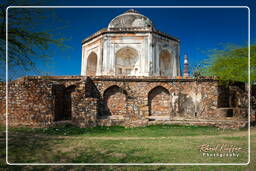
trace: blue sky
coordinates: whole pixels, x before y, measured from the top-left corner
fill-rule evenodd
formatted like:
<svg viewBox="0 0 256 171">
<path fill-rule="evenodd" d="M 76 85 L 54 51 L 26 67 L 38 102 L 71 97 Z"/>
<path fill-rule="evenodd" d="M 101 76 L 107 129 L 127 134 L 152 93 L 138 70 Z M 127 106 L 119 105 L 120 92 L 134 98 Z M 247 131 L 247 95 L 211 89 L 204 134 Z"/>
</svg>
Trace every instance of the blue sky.
<svg viewBox="0 0 256 171">
<path fill-rule="evenodd" d="M 134 8 L 138 11 L 151 19 L 157 29 L 168 34 L 178 38 L 181 40 L 181 65 L 183 65 L 183 57 L 186 52 L 188 55 L 190 64 L 193 65 L 199 64 L 202 60 L 207 58 L 205 51 L 212 49 L 219 48 L 222 43 L 231 43 L 241 45 L 247 45 L 248 35 L 248 10 L 245 8 L 232 8 L 218 9 L 214 8 L 201 9 L 197 8 L 189 9 L 181 8 L 177 9 L 173 8 L 164 9 L 158 8 Z M 54 47 L 50 48 L 49 53 L 51 53 L 53 57 L 53 63 L 48 67 L 40 63 L 37 63 L 38 67 L 43 71 L 49 72 L 53 75 L 80 75 L 81 65 L 81 41 L 85 38 L 103 28 L 106 28 L 111 19 L 129 9 L 123 8 L 111 8 L 101 9 L 97 8 L 91 9 L 84 8 L 82 9 L 55 9 L 56 14 L 64 23 L 65 27 L 57 32 L 66 37 L 70 38 L 70 40 L 66 41 L 66 44 L 71 47 L 63 51 Z M 69 1 L 62 1 L 60 0 L 48 5 L 115 5 L 127 5 L 131 6 L 138 5 L 218 5 L 246 5 L 252 7 L 252 14 L 254 10 L 253 2 L 241 1 L 236 0 L 232 1 L 204 1 L 192 1 L 194 2 L 184 0 L 178 1 L 145 1 L 128 1 L 130 2 L 122 1 L 89 1 L 85 4 L 84 1 L 77 1 L 73 2 Z M 57 27 L 61 27 L 61 25 L 51 25 Z M 251 37 L 255 37 L 253 32 Z M 29 73 L 29 75 L 33 75 L 33 73 Z"/>
</svg>

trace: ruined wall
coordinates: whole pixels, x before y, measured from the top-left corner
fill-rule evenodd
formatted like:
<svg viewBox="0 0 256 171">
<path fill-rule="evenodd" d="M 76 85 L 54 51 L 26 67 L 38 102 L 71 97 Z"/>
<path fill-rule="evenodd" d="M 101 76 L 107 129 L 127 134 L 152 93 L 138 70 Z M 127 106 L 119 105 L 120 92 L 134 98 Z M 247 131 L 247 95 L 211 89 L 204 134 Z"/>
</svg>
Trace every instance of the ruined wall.
<svg viewBox="0 0 256 171">
<path fill-rule="evenodd" d="M 86 80 L 85 81 L 79 82 L 75 90 L 72 94 L 71 96 L 72 100 L 72 116 L 71 120 L 75 123 L 81 127 L 89 127 L 96 126 L 97 108 L 97 99 L 98 95 L 93 84 L 90 83 L 90 81 Z"/>
<path fill-rule="evenodd" d="M 51 102 L 52 100 L 51 87 L 47 81 L 34 80 L 32 81 L 26 80 L 21 79 L 14 82 L 10 82 L 8 88 L 8 120 L 10 125 L 18 126 L 21 125 L 36 125 L 38 124 L 43 125 L 49 125 L 52 120 L 53 107 Z M 4 122 L 5 120 L 5 99 L 3 101 L 3 97 L 5 98 L 5 95 L 3 96 L 3 91 L 5 91 L 5 88 L 1 87 L 1 121 Z M 6 84 L 1 84 L 4 85 Z"/>
<path fill-rule="evenodd" d="M 0 124 L 2 125 L 6 124 L 5 123 L 6 114 L 5 116 L 6 111 L 5 113 L 6 109 L 6 87 L 5 83 L 1 82 L 0 83 Z"/>
<path fill-rule="evenodd" d="M 218 105 L 230 99 L 230 96 L 222 95 L 224 92 L 220 90 L 218 82 L 210 79 L 195 80 L 193 79 L 171 79 L 167 77 L 97 77 L 87 78 L 86 84 L 88 88 L 84 87 L 84 91 L 87 92 L 87 96 L 93 99 L 97 106 L 95 113 L 96 117 L 96 125 L 104 125 L 108 126 L 112 125 L 135 126 L 141 126 L 151 124 L 159 124 L 163 123 L 168 124 L 182 124 L 209 125 L 229 127 L 238 127 L 245 126 L 247 115 L 241 111 L 246 111 L 247 104 L 246 100 L 242 102 L 243 106 L 229 106 L 223 107 Z M 236 96 L 237 99 L 246 99 L 245 93 L 241 96 Z M 232 116 L 226 114 L 227 108 L 233 112 Z"/>
<path fill-rule="evenodd" d="M 17 80 L 8 83 L 8 119 L 9 125 L 14 126 L 46 126 L 51 125 L 54 121 L 59 120 L 65 120 L 71 118 L 71 105 L 69 106 L 69 93 L 69 85 L 74 83 L 74 79 L 71 77 L 68 79 L 56 77 L 51 77 L 51 80 L 47 77 L 24 77 Z M 6 112 L 5 108 L 6 104 L 6 97 L 5 95 L 6 91 L 5 86 L 6 88 L 6 83 L 0 83 L 0 121 L 3 126 L 5 124 Z"/>
<path fill-rule="evenodd" d="M 228 89 L 219 85 L 217 81 L 209 79 L 202 79 L 198 80 L 190 79 L 173 79 L 166 77 L 91 77 L 71 76 L 69 77 L 49 77 L 45 78 L 39 77 L 26 77 L 9 83 L 8 116 L 10 125 L 17 126 L 21 125 L 36 126 L 47 126 L 59 121 L 64 121 L 68 120 L 82 127 L 88 127 L 102 125 L 144 126 L 150 124 L 181 124 L 225 126 L 232 127 L 240 127 L 245 125 L 247 118 L 247 105 L 248 101 L 246 91 L 241 85 L 231 85 Z M 5 84 L 0 84 L 0 118 L 3 124 L 5 117 Z"/>
<path fill-rule="evenodd" d="M 196 82 L 191 80 L 176 80 L 168 81 L 168 79 L 142 79 L 134 81 L 133 79 L 115 79 L 111 80 L 111 78 L 103 80 L 101 78 L 92 80 L 98 89 L 104 99 L 104 92 L 114 86 L 118 86 L 128 93 L 128 98 L 127 103 L 132 107 L 126 109 L 129 114 L 134 114 L 136 119 L 140 119 L 141 114 L 144 118 L 148 118 L 153 112 L 155 116 L 158 113 L 164 113 L 168 109 L 171 117 L 174 118 L 187 117 L 185 118 L 194 117 L 199 117 L 204 118 L 211 117 L 215 117 L 214 111 L 217 107 L 218 90 L 217 89 L 217 82 L 211 81 Z M 120 99 L 118 105 L 122 105 Z"/>
</svg>

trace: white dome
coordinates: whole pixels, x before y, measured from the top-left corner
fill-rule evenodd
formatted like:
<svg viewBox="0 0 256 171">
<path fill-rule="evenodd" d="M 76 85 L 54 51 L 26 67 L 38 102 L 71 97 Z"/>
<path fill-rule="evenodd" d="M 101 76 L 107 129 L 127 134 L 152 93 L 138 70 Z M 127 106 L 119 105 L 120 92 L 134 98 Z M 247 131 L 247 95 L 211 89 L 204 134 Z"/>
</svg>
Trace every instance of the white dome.
<svg viewBox="0 0 256 171">
<path fill-rule="evenodd" d="M 134 10 L 135 9 L 131 9 L 116 17 L 110 22 L 108 26 L 108 30 L 152 30 L 153 26 L 152 22 L 150 19 Z"/>
</svg>

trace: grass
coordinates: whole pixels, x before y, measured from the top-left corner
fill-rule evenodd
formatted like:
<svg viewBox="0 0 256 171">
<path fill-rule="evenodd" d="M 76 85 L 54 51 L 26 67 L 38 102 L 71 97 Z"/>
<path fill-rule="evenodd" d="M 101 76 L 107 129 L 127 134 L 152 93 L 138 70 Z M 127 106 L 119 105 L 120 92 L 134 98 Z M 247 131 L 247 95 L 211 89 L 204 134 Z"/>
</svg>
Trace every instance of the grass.
<svg viewBox="0 0 256 171">
<path fill-rule="evenodd" d="M 112 127 L 79 128 L 69 125 L 62 125 L 62 126 L 47 128 L 10 128 L 9 133 L 9 162 L 14 163 L 32 163 L 36 162 L 41 163 L 130 163 L 201 163 L 247 163 L 247 131 L 243 129 L 239 130 L 219 129 L 213 127 L 191 126 L 164 125 L 160 125 L 132 128 Z M 11 166 L 12 169 L 37 170 L 65 169 L 82 170 L 153 170 L 165 170 L 176 169 L 198 170 L 200 166 L 143 166 L 130 166 L 125 168 L 121 166 L 32 166 Z M 239 153 L 239 157 L 205 157 L 199 149 L 201 144 L 208 144 L 213 145 L 222 144 L 233 145 L 243 148 Z M 208 170 L 222 169 L 225 170 L 243 170 L 246 168 L 253 171 L 256 167 L 256 161 L 254 153 L 252 153 L 252 159 L 253 163 L 248 166 L 224 166 L 220 167 L 214 166 L 202 166 Z M 5 146 L 4 128 L 1 128 L 0 145 L 4 150 Z M 4 165 L 5 152 L 3 149 L 0 153 L 0 161 L 5 169 L 8 166 Z M 252 147 L 254 147 L 256 140 L 256 130 L 252 129 Z"/>
<path fill-rule="evenodd" d="M 123 136 L 128 137 L 151 137 L 174 136 L 187 136 L 208 135 L 217 135 L 221 134 L 224 130 L 222 129 L 218 129 L 213 127 L 199 126 L 192 126 L 170 125 L 154 125 L 143 127 L 127 128 L 119 126 L 115 126 L 109 127 L 100 126 L 92 128 L 82 128 L 71 126 L 73 125 L 66 124 L 62 125 L 48 128 L 29 128 L 25 127 L 17 128 L 13 128 L 10 130 L 18 132 L 23 132 L 37 134 L 53 135 L 62 136 L 87 136 L 92 137 L 96 136 L 117 137 Z M 229 130 L 225 130 L 226 133 L 231 132 L 235 131 Z"/>
</svg>

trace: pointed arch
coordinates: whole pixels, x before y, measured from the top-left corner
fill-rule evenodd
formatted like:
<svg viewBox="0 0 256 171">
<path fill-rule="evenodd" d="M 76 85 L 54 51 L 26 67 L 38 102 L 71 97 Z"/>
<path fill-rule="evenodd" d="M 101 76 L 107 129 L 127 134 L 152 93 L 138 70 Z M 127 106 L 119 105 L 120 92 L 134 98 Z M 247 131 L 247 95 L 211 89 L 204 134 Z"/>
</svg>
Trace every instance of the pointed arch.
<svg viewBox="0 0 256 171">
<path fill-rule="evenodd" d="M 103 118 L 108 118 L 109 116 L 116 115 L 125 115 L 127 111 L 127 92 L 118 86 L 117 85 L 113 85 L 105 90 L 103 94 L 104 107 L 104 111 L 100 117 Z"/>
<path fill-rule="evenodd" d="M 116 60 L 115 58 L 116 64 L 115 62 L 116 71 L 116 75 L 130 75 L 133 73 L 139 72 L 138 71 L 138 67 L 135 66 L 137 65 L 139 58 L 139 53 L 133 48 L 127 46 L 122 48 L 116 52 L 115 56 Z"/>
<path fill-rule="evenodd" d="M 171 108 L 170 99 L 170 95 L 169 91 L 165 88 L 161 86 L 158 86 L 154 88 L 148 93 L 148 99 L 149 115 L 150 117 L 154 117 L 170 118 Z"/>
<path fill-rule="evenodd" d="M 172 59 L 172 56 L 170 52 L 166 49 L 164 50 L 162 50 L 159 55 L 159 64 L 160 72 L 160 76 L 171 76 Z"/>
<path fill-rule="evenodd" d="M 86 74 L 87 73 L 86 75 L 90 76 L 94 76 L 96 75 L 97 67 L 97 58 L 98 58 L 96 53 L 95 52 L 91 52 L 88 57 L 87 60 L 87 70 Z"/>
</svg>

